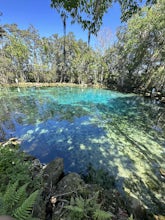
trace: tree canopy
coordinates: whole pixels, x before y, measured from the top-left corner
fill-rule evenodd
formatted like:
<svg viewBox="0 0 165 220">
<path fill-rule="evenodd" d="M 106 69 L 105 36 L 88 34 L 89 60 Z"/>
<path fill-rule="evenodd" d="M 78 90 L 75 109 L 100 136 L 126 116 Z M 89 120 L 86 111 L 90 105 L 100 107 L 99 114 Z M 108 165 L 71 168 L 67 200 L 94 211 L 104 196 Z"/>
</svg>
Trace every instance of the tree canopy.
<svg viewBox="0 0 165 220">
<path fill-rule="evenodd" d="M 143 7 L 141 11 L 133 16 L 128 22 L 126 26 L 119 31 L 117 35 L 118 39 L 117 43 L 112 46 L 107 52 L 107 56 L 108 62 L 110 59 L 110 68 L 109 66 L 110 75 L 115 75 L 116 79 L 116 83 L 123 87 L 127 87 L 127 89 L 132 91 L 133 89 L 141 87 L 145 90 L 154 87 L 158 90 L 162 90 L 165 86 L 165 68 L 164 70 L 165 62 L 165 38 L 164 40 L 165 32 L 165 18 L 164 20 L 165 0 L 159 0 L 158 3 L 151 7 Z M 118 76 L 114 73 L 119 73 L 119 78 Z"/>
<path fill-rule="evenodd" d="M 165 0 L 158 0 L 158 2 L 151 7 L 146 5 L 137 13 L 130 18 L 127 23 L 120 28 L 117 33 L 117 39 L 113 44 L 109 44 L 110 33 L 107 33 L 107 39 L 105 39 L 105 33 L 100 34 L 103 41 L 97 42 L 101 49 L 89 47 L 86 43 L 81 40 L 76 40 L 73 33 L 69 33 L 65 36 L 61 37 L 55 34 L 49 37 L 41 37 L 35 27 L 31 26 L 25 30 L 20 30 L 16 24 L 1 26 L 5 33 L 0 39 L 1 44 L 0 51 L 0 83 L 14 83 L 16 76 L 19 82 L 65 82 L 81 84 L 100 84 L 116 90 L 129 91 L 145 91 L 150 90 L 154 87 L 158 91 L 162 91 L 165 95 L 165 38 L 165 21 L 164 17 L 165 5 Z M 64 38 L 65 40 L 65 61 L 64 58 Z"/>
<path fill-rule="evenodd" d="M 142 0 L 51 0 L 51 7 L 55 8 L 59 12 L 62 17 L 66 16 L 70 16 L 72 19 L 72 23 L 76 22 L 80 23 L 83 29 L 88 31 L 93 34 L 97 34 L 102 24 L 102 20 L 104 15 L 113 4 L 117 2 L 120 4 L 122 15 L 120 20 L 125 21 L 129 19 L 132 15 L 133 14 L 139 10 L 140 10 L 142 3 Z M 143 3 L 146 5 L 151 5 L 157 2 L 156 1 L 156 0 L 145 0 Z"/>
</svg>

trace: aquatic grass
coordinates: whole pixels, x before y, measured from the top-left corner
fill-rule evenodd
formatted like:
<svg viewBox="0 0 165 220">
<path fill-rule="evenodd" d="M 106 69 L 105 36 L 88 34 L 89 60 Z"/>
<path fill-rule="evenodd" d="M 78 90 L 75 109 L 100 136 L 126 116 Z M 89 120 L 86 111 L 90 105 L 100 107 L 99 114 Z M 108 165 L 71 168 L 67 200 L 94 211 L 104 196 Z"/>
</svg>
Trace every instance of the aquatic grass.
<svg viewBox="0 0 165 220">
<path fill-rule="evenodd" d="M 1 90 L 0 95 L 1 106 L 0 107 L 0 128 L 1 134 L 0 139 L 6 139 L 12 136 L 16 136 L 22 140 L 21 149 L 39 158 L 43 162 L 47 163 L 57 157 L 63 157 L 65 162 L 66 172 L 71 171 L 84 172 L 90 162 L 97 169 L 103 168 L 113 175 L 116 181 L 116 185 L 122 190 L 122 185 L 127 193 L 136 195 L 147 207 L 156 207 L 155 209 L 159 210 L 159 206 L 163 201 L 161 194 L 163 194 L 165 186 L 161 178 L 159 170 L 161 166 L 165 166 L 164 158 L 165 136 L 165 115 L 163 106 L 133 94 L 123 94 L 101 89 L 59 87 L 51 88 L 53 87 L 38 88 L 33 87 L 27 88 Z"/>
</svg>

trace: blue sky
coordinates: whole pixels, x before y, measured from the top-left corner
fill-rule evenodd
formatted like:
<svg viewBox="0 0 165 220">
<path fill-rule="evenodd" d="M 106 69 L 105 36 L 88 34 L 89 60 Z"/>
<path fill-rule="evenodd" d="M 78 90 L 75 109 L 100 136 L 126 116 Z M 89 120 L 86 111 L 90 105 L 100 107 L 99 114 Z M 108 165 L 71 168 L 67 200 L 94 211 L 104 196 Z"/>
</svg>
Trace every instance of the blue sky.
<svg viewBox="0 0 165 220">
<path fill-rule="evenodd" d="M 47 37 L 53 34 L 58 33 L 61 37 L 63 33 L 63 28 L 60 16 L 58 14 L 55 9 L 50 8 L 50 0 L 0 0 L 0 11 L 4 14 L 1 18 L 1 24 L 7 24 L 16 23 L 20 29 L 26 29 L 31 24 L 38 30 L 41 35 Z M 116 3 L 108 12 L 104 17 L 102 29 L 106 28 L 110 29 L 114 36 L 117 27 L 121 25 L 120 20 L 120 8 Z M 71 25 L 68 20 L 67 27 L 67 32 L 73 32 L 77 39 L 82 39 L 87 42 L 87 32 L 82 30 L 80 25 L 78 24 Z M 92 38 L 92 42 L 90 43 L 94 43 L 94 38 Z"/>
</svg>

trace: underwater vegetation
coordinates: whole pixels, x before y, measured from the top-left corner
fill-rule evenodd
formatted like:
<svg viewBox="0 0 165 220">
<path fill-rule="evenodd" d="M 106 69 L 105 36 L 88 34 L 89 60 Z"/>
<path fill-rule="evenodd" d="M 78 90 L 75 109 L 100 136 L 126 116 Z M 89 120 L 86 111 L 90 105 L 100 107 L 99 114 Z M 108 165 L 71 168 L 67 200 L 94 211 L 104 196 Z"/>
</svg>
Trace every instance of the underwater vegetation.
<svg viewBox="0 0 165 220">
<path fill-rule="evenodd" d="M 40 88 L 0 89 L 0 100 L 1 104 L 0 111 L 0 139 L 3 140 L 17 136 L 21 141 L 21 149 L 39 158 L 42 162 L 47 163 L 57 157 L 64 158 L 66 172 L 73 171 L 81 173 L 85 173 L 90 162 L 96 169 L 103 168 L 114 177 L 116 185 L 123 193 L 125 192 L 139 199 L 148 208 L 160 213 L 165 214 L 164 206 L 165 208 L 165 181 L 161 171 L 165 169 L 165 163 L 164 159 L 165 155 L 165 113 L 163 105 L 133 94 L 124 94 L 101 89 L 82 88 L 57 87 L 53 88 Z"/>
</svg>

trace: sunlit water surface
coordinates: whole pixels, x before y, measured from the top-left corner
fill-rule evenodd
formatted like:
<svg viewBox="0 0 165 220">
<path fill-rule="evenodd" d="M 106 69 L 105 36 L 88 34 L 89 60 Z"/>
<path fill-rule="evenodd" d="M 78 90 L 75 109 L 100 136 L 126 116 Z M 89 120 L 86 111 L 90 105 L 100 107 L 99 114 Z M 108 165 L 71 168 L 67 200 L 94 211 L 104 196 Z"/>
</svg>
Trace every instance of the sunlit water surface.
<svg viewBox="0 0 165 220">
<path fill-rule="evenodd" d="M 96 168 L 105 168 L 110 174 L 114 176 L 118 187 L 123 186 L 124 191 L 136 196 L 155 212 L 160 213 L 165 213 L 165 182 L 160 173 L 160 168 L 165 169 L 165 108 L 161 105 L 132 94 L 125 94 L 99 89 L 60 87 L 38 88 L 34 88 L 0 89 L 0 140 L 2 141 L 12 137 L 17 137 L 22 140 L 21 145 L 21 149 L 39 158 L 43 163 L 47 163 L 57 157 L 64 158 L 66 172 L 67 171 L 85 172 L 90 162 Z"/>
</svg>

